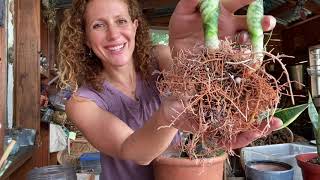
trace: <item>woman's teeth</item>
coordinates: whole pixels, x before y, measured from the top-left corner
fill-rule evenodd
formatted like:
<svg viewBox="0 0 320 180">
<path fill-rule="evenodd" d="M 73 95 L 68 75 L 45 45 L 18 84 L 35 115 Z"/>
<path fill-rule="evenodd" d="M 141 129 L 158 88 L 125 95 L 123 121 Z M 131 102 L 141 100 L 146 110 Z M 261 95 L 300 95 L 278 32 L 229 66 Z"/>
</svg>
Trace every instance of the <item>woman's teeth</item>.
<svg viewBox="0 0 320 180">
<path fill-rule="evenodd" d="M 124 44 L 120 45 L 108 48 L 109 50 L 114 51 L 120 51 L 124 46 Z"/>
</svg>

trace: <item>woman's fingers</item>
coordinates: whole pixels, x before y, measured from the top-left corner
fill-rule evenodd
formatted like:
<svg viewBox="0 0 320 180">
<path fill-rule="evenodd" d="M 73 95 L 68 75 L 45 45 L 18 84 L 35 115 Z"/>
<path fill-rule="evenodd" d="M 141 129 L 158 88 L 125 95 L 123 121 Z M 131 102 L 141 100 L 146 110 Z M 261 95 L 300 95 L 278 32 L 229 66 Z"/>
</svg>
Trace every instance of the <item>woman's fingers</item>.
<svg viewBox="0 0 320 180">
<path fill-rule="evenodd" d="M 265 135 L 267 135 L 271 133 L 273 131 L 277 129 L 283 125 L 281 124 L 283 124 L 281 120 L 277 118 L 272 118 L 269 123 L 265 121 L 259 126 L 257 130 L 249 131 L 240 133 L 233 142 L 232 145 L 232 149 L 235 149 L 243 147 L 248 145 L 253 141 Z"/>
<path fill-rule="evenodd" d="M 247 27 L 246 16 L 239 16 L 235 18 L 238 20 L 234 21 L 238 23 L 238 26 L 237 26 L 240 30 L 239 32 L 234 35 L 233 40 L 234 41 L 241 44 L 246 44 L 250 42 L 250 37 L 248 31 L 246 31 Z M 262 27 L 264 31 L 269 31 L 273 29 L 275 27 L 276 23 L 276 19 L 272 16 L 264 16 L 264 17 L 261 23 Z"/>
<path fill-rule="evenodd" d="M 257 133 L 261 136 L 265 136 L 269 134 L 273 131 L 281 127 L 283 123 L 282 122 L 279 118 L 272 117 L 274 118 L 271 118 L 269 122 L 268 121 L 264 121 L 259 125 L 260 126 L 256 128 L 258 129 L 251 132 L 256 133 Z"/>
<path fill-rule="evenodd" d="M 264 32 L 265 31 L 269 31 L 273 29 L 275 29 L 274 28 L 276 24 L 276 20 L 273 16 L 269 15 L 265 15 L 261 22 L 261 24 Z M 235 23 L 237 23 L 237 28 L 240 30 L 247 30 L 248 26 L 247 25 L 247 16 L 243 15 L 238 15 L 240 16 L 235 16 L 234 24 Z"/>
<path fill-rule="evenodd" d="M 200 0 L 180 0 L 177 5 L 176 8 L 175 12 L 181 14 L 190 14 L 195 12 L 196 10 L 197 12 L 198 3 L 199 5 Z M 221 0 L 221 2 L 222 6 L 232 14 L 239 9 L 249 4 L 255 0 Z"/>
<path fill-rule="evenodd" d="M 242 31 L 238 33 L 233 37 L 233 41 L 240 44 L 246 44 L 250 42 L 249 33 L 246 31 Z"/>
<path fill-rule="evenodd" d="M 250 3 L 254 1 L 255 0 L 221 0 L 221 3 L 225 9 L 229 11 L 229 12 L 233 14 L 234 12 L 243 7 L 250 4 Z"/>
<path fill-rule="evenodd" d="M 266 121 L 265 121 L 258 127 L 259 131 L 263 132 L 263 130 L 264 132 L 265 130 L 264 135 L 266 135 L 279 128 L 283 125 L 282 121 L 278 118 L 272 117 L 274 118 L 271 118 L 269 123 Z M 265 131 L 266 129 L 267 131 Z M 261 135 L 263 135 L 262 133 Z"/>
<path fill-rule="evenodd" d="M 261 23 L 262 23 L 262 27 L 264 31 L 269 31 L 275 28 L 276 24 L 276 20 L 273 16 L 267 15 L 268 16 L 264 16 L 264 17 Z"/>
<path fill-rule="evenodd" d="M 248 132 L 243 132 L 238 135 L 237 136 L 235 140 L 234 141 L 231 146 L 232 149 L 236 149 L 247 146 L 248 145 L 253 141 L 259 138 L 260 136 L 261 138 L 261 133 L 256 131 L 246 131 Z"/>
</svg>

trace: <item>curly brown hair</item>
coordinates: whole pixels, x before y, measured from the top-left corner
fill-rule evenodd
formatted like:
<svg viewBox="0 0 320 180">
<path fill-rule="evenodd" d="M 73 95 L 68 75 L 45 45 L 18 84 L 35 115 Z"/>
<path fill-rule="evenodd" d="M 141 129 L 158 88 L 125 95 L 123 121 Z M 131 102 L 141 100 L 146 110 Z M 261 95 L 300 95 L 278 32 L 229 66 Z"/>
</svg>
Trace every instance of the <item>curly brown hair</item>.
<svg viewBox="0 0 320 180">
<path fill-rule="evenodd" d="M 71 9 L 65 10 L 65 19 L 61 27 L 59 45 L 59 60 L 60 80 L 59 84 L 61 88 L 69 87 L 74 91 L 76 91 L 78 87 L 84 84 L 98 91 L 102 91 L 104 78 L 101 75 L 103 68 L 101 61 L 94 55 L 90 55 L 90 50 L 85 44 L 85 23 L 84 16 L 87 3 L 91 0 L 74 0 Z M 139 23 L 136 34 L 135 41 L 135 48 L 133 54 L 134 63 L 136 70 L 142 74 L 143 79 L 146 79 L 150 73 L 148 66 L 151 56 L 151 42 L 149 34 L 149 28 L 140 9 L 139 4 L 136 0 L 122 0 L 127 3 L 130 17 L 133 20 L 137 19 Z"/>
</svg>

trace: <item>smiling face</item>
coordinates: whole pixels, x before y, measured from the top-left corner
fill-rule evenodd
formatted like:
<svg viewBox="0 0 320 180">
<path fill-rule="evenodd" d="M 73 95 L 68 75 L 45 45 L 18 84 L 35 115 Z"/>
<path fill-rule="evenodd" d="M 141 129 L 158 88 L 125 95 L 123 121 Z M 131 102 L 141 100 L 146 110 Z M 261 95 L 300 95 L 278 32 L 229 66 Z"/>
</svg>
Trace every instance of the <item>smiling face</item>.
<svg viewBox="0 0 320 180">
<path fill-rule="evenodd" d="M 85 14 L 85 18 L 86 42 L 87 46 L 92 49 L 96 56 L 101 60 L 105 67 L 114 66 L 120 67 L 129 64 L 133 64 L 133 59 L 132 55 L 135 47 L 135 37 L 138 24 L 138 20 L 132 20 L 129 14 L 128 9 L 128 5 L 122 0 L 91 0 L 87 5 Z"/>
</svg>

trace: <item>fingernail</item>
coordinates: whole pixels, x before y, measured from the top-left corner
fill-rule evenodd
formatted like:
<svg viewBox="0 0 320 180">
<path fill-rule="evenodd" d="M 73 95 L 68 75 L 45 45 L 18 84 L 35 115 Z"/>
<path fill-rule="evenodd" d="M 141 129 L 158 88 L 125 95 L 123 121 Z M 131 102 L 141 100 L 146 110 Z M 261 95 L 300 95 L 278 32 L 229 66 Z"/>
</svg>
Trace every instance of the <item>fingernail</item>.
<svg viewBox="0 0 320 180">
<path fill-rule="evenodd" d="M 244 32 L 241 32 L 239 40 L 240 43 L 245 43 L 249 38 L 249 34 L 248 33 L 243 31 Z"/>
<path fill-rule="evenodd" d="M 276 19 L 272 16 L 265 16 L 265 18 L 263 20 L 262 24 L 264 31 L 269 31 L 273 29 L 275 27 L 276 23 Z"/>
</svg>

